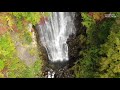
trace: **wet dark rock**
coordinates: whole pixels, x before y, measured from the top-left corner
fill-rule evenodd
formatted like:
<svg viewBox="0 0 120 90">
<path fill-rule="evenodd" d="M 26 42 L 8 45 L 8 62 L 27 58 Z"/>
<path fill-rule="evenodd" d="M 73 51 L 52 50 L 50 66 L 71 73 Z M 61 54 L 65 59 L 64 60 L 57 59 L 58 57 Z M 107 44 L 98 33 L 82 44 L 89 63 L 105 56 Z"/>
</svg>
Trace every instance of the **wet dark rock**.
<svg viewBox="0 0 120 90">
<path fill-rule="evenodd" d="M 67 65 L 66 67 L 62 68 L 57 72 L 56 71 L 55 78 L 73 78 L 73 77 L 69 70 L 68 69 Z"/>
<path fill-rule="evenodd" d="M 82 35 L 86 36 L 86 27 L 83 26 L 81 22 L 82 22 L 82 20 L 81 13 L 76 13 L 76 18 L 74 22 L 75 22 L 76 32 L 76 34 L 75 35 L 71 35 L 67 42 L 68 44 L 69 49 L 68 47 L 69 53 L 69 67 L 72 67 L 73 66 L 75 61 L 78 60 L 79 56 L 80 58 L 79 53 L 80 51 L 83 47 L 84 46 L 82 42 L 81 44 L 80 37 L 80 35 Z"/>
<path fill-rule="evenodd" d="M 37 24 L 36 26 L 32 26 L 34 27 L 37 40 L 38 48 L 40 52 L 39 51 L 39 56 L 43 58 L 41 59 L 44 60 L 44 63 L 47 64 L 48 60 L 47 52 L 46 51 L 40 40 L 40 34 L 38 34 Z"/>
<path fill-rule="evenodd" d="M 69 61 L 65 62 L 51 62 L 48 58 L 47 53 L 45 49 L 41 44 L 40 40 L 39 36 L 40 37 L 37 31 L 37 27 L 36 29 L 35 32 L 36 30 L 37 39 L 39 47 L 40 53 L 41 51 L 40 55 L 44 61 L 44 62 L 43 72 L 46 79 L 48 76 L 48 72 L 52 72 L 50 73 L 55 72 L 54 78 L 73 78 L 73 72 L 68 69 L 73 66 L 75 61 L 78 60 L 79 56 L 80 58 L 79 53 L 82 48 L 84 48 L 84 44 L 82 43 L 81 43 L 80 39 L 80 35 L 82 35 L 86 36 L 86 28 L 82 25 L 81 21 L 82 22 L 81 14 L 80 12 L 76 13 L 76 14 L 76 18 L 74 22 L 75 22 L 76 32 L 76 34 L 70 35 L 69 39 L 67 40 L 68 48 Z M 52 71 L 51 70 L 52 68 Z"/>
</svg>

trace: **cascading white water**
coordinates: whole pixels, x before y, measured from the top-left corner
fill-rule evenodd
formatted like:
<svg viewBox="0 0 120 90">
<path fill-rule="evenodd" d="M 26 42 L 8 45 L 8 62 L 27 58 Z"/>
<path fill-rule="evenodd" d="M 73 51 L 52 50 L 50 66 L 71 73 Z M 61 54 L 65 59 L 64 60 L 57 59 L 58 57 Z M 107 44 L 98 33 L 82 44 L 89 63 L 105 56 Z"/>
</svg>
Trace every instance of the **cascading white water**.
<svg viewBox="0 0 120 90">
<path fill-rule="evenodd" d="M 68 56 L 68 47 L 67 42 L 66 44 L 68 38 L 70 37 L 68 36 L 75 33 L 74 19 L 75 13 L 73 12 L 52 12 L 50 15 L 50 17 L 48 17 L 48 21 L 47 19 L 44 24 L 41 25 L 41 24 L 37 27 L 39 27 L 39 32 L 41 41 L 47 52 L 49 60 L 53 61 L 51 62 L 63 61 L 67 61 L 69 59 Z"/>
</svg>

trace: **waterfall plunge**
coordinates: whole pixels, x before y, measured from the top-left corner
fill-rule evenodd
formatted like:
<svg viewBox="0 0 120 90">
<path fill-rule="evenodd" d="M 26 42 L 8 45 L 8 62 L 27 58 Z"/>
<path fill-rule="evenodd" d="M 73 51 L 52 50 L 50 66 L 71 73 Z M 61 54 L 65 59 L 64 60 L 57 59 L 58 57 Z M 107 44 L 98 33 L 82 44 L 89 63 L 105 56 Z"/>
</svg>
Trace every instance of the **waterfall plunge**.
<svg viewBox="0 0 120 90">
<path fill-rule="evenodd" d="M 69 60 L 68 53 L 68 47 L 67 42 L 66 44 L 68 38 L 70 37 L 68 36 L 75 33 L 74 19 L 75 13 L 71 12 L 52 12 L 50 16 L 49 18 L 48 16 L 48 20 L 45 20 L 44 24 L 41 25 L 40 23 L 38 26 L 40 37 L 40 39 L 47 52 L 49 60 L 51 60 L 53 62 L 62 61 L 60 62 L 64 61 L 68 61 Z"/>
</svg>

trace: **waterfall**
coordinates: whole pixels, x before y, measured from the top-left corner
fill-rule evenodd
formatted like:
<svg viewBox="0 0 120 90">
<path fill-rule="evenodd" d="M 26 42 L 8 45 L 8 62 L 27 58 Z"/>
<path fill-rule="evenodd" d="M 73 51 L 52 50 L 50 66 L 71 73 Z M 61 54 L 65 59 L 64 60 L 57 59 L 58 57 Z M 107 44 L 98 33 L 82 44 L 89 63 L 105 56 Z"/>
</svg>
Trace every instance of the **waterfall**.
<svg viewBox="0 0 120 90">
<path fill-rule="evenodd" d="M 49 60 L 53 62 L 62 61 L 60 62 L 64 61 L 68 61 L 69 60 L 68 53 L 68 49 L 67 40 L 71 34 L 75 34 L 75 30 L 74 21 L 75 13 L 73 12 L 51 12 L 51 13 L 47 20 L 46 20 L 40 24 L 38 26 L 40 37 L 41 42 L 45 48 L 47 52 Z"/>
</svg>

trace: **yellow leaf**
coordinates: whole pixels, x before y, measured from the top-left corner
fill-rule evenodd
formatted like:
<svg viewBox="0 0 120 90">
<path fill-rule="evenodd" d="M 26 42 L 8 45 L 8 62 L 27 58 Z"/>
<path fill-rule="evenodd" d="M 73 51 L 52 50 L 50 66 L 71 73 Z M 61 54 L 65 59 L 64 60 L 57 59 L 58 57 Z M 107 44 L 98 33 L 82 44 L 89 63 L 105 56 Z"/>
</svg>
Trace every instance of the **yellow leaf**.
<svg viewBox="0 0 120 90">
<path fill-rule="evenodd" d="M 102 12 L 94 12 L 93 15 L 93 19 L 97 21 L 101 21 L 104 17 L 104 13 Z"/>
<path fill-rule="evenodd" d="M 0 71 L 0 78 L 4 78 L 4 73 L 3 75 Z"/>
</svg>

